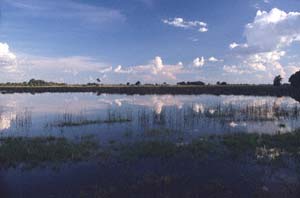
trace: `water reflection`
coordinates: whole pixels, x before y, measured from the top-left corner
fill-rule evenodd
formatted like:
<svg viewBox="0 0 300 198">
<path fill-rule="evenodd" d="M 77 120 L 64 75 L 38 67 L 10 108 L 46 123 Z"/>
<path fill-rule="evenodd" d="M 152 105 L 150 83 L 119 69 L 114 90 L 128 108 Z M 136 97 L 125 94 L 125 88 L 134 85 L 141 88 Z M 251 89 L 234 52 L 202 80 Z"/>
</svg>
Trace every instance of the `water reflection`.
<svg viewBox="0 0 300 198">
<path fill-rule="evenodd" d="M 131 96 L 123 95 L 113 95 L 105 94 L 98 96 L 94 94 L 72 94 L 68 93 L 64 94 L 52 94 L 33 95 L 27 94 L 0 95 L 0 131 L 2 136 L 21 135 L 37 136 L 44 135 L 61 135 L 73 137 L 80 135 L 83 133 L 87 134 L 91 133 L 96 134 L 104 138 L 114 138 L 119 137 L 126 132 L 130 132 L 138 134 L 146 133 L 158 129 L 163 129 L 183 132 L 192 136 L 204 134 L 236 132 L 255 132 L 264 133 L 287 132 L 296 129 L 300 127 L 299 117 L 300 111 L 300 105 L 294 99 L 287 97 L 278 98 L 274 97 L 232 96 L 223 96 L 201 95 L 190 96 L 180 95 L 176 96 L 166 95 Z"/>
</svg>

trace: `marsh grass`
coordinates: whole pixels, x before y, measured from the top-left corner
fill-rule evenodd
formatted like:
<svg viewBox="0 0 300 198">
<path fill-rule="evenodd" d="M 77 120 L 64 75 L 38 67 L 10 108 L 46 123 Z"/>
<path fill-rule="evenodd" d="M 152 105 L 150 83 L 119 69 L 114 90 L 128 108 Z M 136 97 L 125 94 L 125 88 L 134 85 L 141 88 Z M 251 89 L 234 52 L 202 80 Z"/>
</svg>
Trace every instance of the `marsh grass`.
<svg viewBox="0 0 300 198">
<path fill-rule="evenodd" d="M 292 133 L 278 134 L 273 135 L 259 134 L 235 133 L 231 134 L 207 136 L 198 138 L 196 138 L 190 142 L 184 142 L 183 139 L 177 142 L 167 140 L 163 139 L 163 140 L 140 141 L 125 145 L 121 145 L 119 154 L 122 158 L 132 160 L 138 160 L 138 159 L 151 157 L 166 158 L 172 157 L 177 155 L 190 156 L 194 158 L 201 158 L 209 156 L 222 157 L 234 157 L 235 159 L 242 158 L 249 158 L 256 161 L 271 162 L 279 161 L 285 157 L 297 159 L 300 157 L 300 131 L 296 131 Z"/>
<path fill-rule="evenodd" d="M 106 119 L 88 119 L 86 115 L 82 114 L 82 113 L 78 115 L 76 114 L 68 113 L 64 113 L 63 115 L 58 118 L 58 120 L 48 123 L 47 123 L 45 127 L 61 127 L 59 128 L 66 127 L 74 127 L 90 125 L 103 124 L 123 123 L 130 122 L 133 120 L 128 117 L 117 116 L 108 116 L 108 118 Z"/>
<path fill-rule="evenodd" d="M 270 135 L 262 134 L 254 134 L 238 133 L 222 135 L 217 135 L 194 138 L 191 142 L 186 141 L 182 138 L 177 140 L 169 140 L 163 139 L 157 140 L 145 139 L 127 143 L 111 140 L 106 144 L 102 145 L 92 136 L 86 136 L 74 141 L 69 140 L 65 138 L 49 137 L 37 137 L 31 138 L 27 137 L 3 138 L 0 139 L 0 162 L 2 167 L 14 167 L 23 164 L 33 166 L 49 162 L 54 163 L 61 163 L 95 159 L 101 160 L 106 159 L 115 159 L 128 161 L 149 158 L 165 159 L 182 156 L 203 159 L 207 157 L 216 157 L 225 158 L 233 156 L 237 159 L 245 159 L 245 157 L 254 161 L 259 161 L 271 163 L 286 158 L 295 159 L 299 160 L 300 150 L 300 131 L 296 131 L 292 133 Z"/>
<path fill-rule="evenodd" d="M 27 109 L 26 109 L 22 112 L 23 111 L 17 113 L 15 117 L 15 118 L 12 119 L 12 122 L 17 129 L 22 129 L 26 128 L 27 129 L 31 127 L 32 125 L 32 112 L 31 112 Z"/>
<path fill-rule="evenodd" d="M 154 129 L 149 129 L 144 131 L 143 136 L 146 137 L 166 137 L 176 134 L 177 134 L 179 133 L 170 129 L 164 128 L 152 128 Z"/>
<path fill-rule="evenodd" d="M 6 167 L 13 167 L 22 164 L 33 166 L 47 162 L 57 163 L 58 162 L 70 162 L 79 161 L 83 160 L 88 159 L 96 153 L 99 147 L 98 142 L 91 137 L 82 137 L 79 142 L 70 141 L 65 138 L 49 137 L 40 137 L 30 138 L 20 137 L 18 138 L 4 138 L 0 139 L 0 158 L 1 166 Z"/>
</svg>

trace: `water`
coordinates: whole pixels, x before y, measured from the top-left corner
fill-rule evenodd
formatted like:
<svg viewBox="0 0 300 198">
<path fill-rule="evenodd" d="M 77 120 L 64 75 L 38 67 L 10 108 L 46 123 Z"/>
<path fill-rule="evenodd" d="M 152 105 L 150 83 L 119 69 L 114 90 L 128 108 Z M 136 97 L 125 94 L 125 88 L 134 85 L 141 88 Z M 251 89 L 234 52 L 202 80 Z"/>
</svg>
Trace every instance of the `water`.
<svg viewBox="0 0 300 198">
<path fill-rule="evenodd" d="M 287 132 L 300 128 L 299 116 L 300 112 L 300 104 L 292 98 L 286 97 L 230 96 L 196 95 L 192 96 L 178 95 L 174 96 L 170 95 L 113 95 L 105 94 L 101 95 L 82 93 L 69 93 L 59 94 L 47 93 L 34 95 L 28 94 L 4 94 L 0 95 L 0 136 L 4 137 L 9 136 L 62 136 L 71 138 L 89 134 L 94 134 L 104 140 L 119 139 L 127 135 L 144 136 L 151 135 L 151 131 L 160 130 L 167 130 L 179 132 L 187 136 L 191 137 L 208 134 L 217 134 L 237 132 L 255 133 L 268 133 Z"/>
<path fill-rule="evenodd" d="M 82 93 L 52 94 L 0 94 L 0 137 L 17 136 L 55 136 L 71 138 L 92 134 L 102 141 L 135 141 L 139 139 L 156 138 L 167 133 L 167 138 L 180 137 L 185 140 L 207 134 L 220 134 L 237 132 L 252 133 L 285 133 L 298 129 L 300 125 L 300 106 L 298 102 L 288 97 L 224 96 L 202 95 L 187 96 L 183 95 L 168 95 L 102 95 Z M 85 162 L 73 162 L 60 164 L 57 168 L 52 164 L 27 170 L 20 167 L 5 169 L 0 169 L 0 197 L 99 197 L 111 191 L 117 193 L 115 197 L 143 197 L 147 195 L 154 197 L 161 193 L 168 193 L 169 197 L 188 197 L 182 193 L 199 193 L 199 197 L 210 195 L 217 197 L 252 197 L 256 195 L 264 195 L 266 187 L 272 193 L 270 197 L 297 197 L 300 182 L 298 170 L 297 161 L 290 161 L 288 166 L 275 170 L 271 167 L 249 160 L 246 155 L 242 159 L 225 158 L 221 152 L 222 158 L 211 156 L 204 158 L 191 158 L 187 156 L 176 156 L 168 159 L 152 158 L 143 158 L 130 162 L 114 159 L 112 154 L 111 159 L 106 161 L 101 158 Z M 130 194 L 136 190 L 142 190 L 137 193 Z"/>
</svg>

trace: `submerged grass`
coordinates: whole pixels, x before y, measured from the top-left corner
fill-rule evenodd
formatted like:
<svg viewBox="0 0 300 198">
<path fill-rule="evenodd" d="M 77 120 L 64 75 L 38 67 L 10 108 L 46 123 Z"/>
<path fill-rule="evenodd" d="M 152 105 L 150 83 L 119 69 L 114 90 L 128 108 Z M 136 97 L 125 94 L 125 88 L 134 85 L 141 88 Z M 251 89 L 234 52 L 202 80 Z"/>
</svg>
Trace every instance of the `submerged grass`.
<svg viewBox="0 0 300 198">
<path fill-rule="evenodd" d="M 32 138 L 26 137 L 13 137 L 0 139 L 0 167 L 14 167 L 22 164 L 37 165 L 48 162 L 57 163 L 73 162 L 75 161 L 95 159 L 101 160 L 105 159 L 134 160 L 149 158 L 165 159 L 177 156 L 182 156 L 195 158 L 212 157 L 229 157 L 233 155 L 236 157 L 249 157 L 253 160 L 267 160 L 268 162 L 276 160 L 282 157 L 292 157 L 298 160 L 300 153 L 300 131 L 296 131 L 291 133 L 271 135 L 261 134 L 254 134 L 240 133 L 221 135 L 216 135 L 196 138 L 190 142 L 185 142 L 184 139 L 173 140 L 167 140 L 163 139 L 157 140 L 139 140 L 129 143 L 123 143 L 114 141 L 110 141 L 108 145 L 100 145 L 96 139 L 90 136 L 83 137 L 78 141 L 72 141 L 65 138 L 49 137 L 36 137 Z"/>
<path fill-rule="evenodd" d="M 47 137 L 41 137 L 29 138 L 20 137 L 16 138 L 4 138 L 0 139 L 0 158 L 1 166 L 5 167 L 9 167 L 16 166 L 20 164 L 33 165 L 40 164 L 44 162 L 63 162 L 84 160 L 90 158 L 98 149 L 98 143 L 91 137 L 83 137 L 79 142 L 75 142 L 65 139 L 67 138 Z"/>
<path fill-rule="evenodd" d="M 70 127 L 83 126 L 87 125 L 104 124 L 120 123 L 127 122 L 131 122 L 131 120 L 126 118 L 115 118 L 117 119 L 101 120 L 81 120 L 63 121 L 57 122 L 50 124 L 50 126 L 55 127 Z"/>
</svg>

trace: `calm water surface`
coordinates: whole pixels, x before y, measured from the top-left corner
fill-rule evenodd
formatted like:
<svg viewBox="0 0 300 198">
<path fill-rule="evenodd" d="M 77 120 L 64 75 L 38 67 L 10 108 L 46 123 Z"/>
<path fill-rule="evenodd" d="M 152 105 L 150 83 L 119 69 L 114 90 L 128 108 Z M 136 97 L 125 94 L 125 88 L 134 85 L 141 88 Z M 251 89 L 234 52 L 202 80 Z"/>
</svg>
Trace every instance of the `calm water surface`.
<svg viewBox="0 0 300 198">
<path fill-rule="evenodd" d="M 93 134 L 101 141 L 134 141 L 138 139 L 156 138 L 162 134 L 157 131 L 167 132 L 167 136 L 162 138 L 178 138 L 178 135 L 183 140 L 207 134 L 219 134 L 237 132 L 254 133 L 252 132 L 265 133 L 289 132 L 300 127 L 300 108 L 299 103 L 291 98 L 285 97 L 223 96 L 201 95 L 190 96 L 180 95 L 147 95 L 143 96 L 82 94 L 78 93 L 52 94 L 14 94 L 0 95 L 0 137 L 15 136 L 61 136 L 75 139 L 79 136 Z M 183 157 L 165 160 L 155 159 L 140 159 L 131 163 L 112 160 L 100 162 L 86 162 L 60 165 L 58 170 L 48 167 L 38 167 L 31 170 L 24 170 L 20 168 L 13 168 L 0 170 L 0 197 L 31 197 L 35 198 L 44 197 L 96 197 L 94 196 L 82 196 L 82 192 L 87 193 L 103 189 L 107 190 L 114 186 L 117 190 L 127 185 L 136 185 L 137 181 L 146 181 L 150 174 L 165 177 L 175 178 L 172 191 L 176 195 L 180 195 L 181 190 L 187 192 L 217 181 L 223 185 L 225 189 L 233 189 L 236 197 L 253 197 L 257 189 L 267 186 L 270 192 L 279 197 L 299 197 L 291 191 L 291 196 L 285 194 L 291 190 L 284 188 L 292 186 L 296 189 L 300 182 L 296 166 L 291 165 L 284 169 L 275 171 L 270 167 L 266 167 L 247 160 L 218 159 L 208 158 L 203 160 Z M 151 185 L 143 190 L 153 193 Z M 162 184 L 159 192 L 165 190 Z M 220 191 L 220 197 L 227 197 Z M 234 197 L 230 193 L 228 197 Z M 281 196 L 280 192 L 286 195 Z M 117 197 L 127 197 L 122 195 Z"/>
<path fill-rule="evenodd" d="M 81 135 L 94 134 L 104 140 L 121 138 L 129 134 L 133 134 L 139 136 L 147 136 L 149 131 L 158 130 L 166 130 L 175 131 L 190 137 L 208 134 L 215 134 L 237 132 L 251 132 L 265 133 L 288 132 L 300 127 L 300 106 L 298 102 L 291 98 L 287 97 L 280 97 L 228 96 L 196 95 L 193 96 L 179 95 L 174 96 L 170 95 L 111 95 L 105 94 L 101 95 L 82 93 L 72 93 L 58 94 L 49 93 L 33 95 L 29 94 L 14 94 L 0 95 L 0 136 L 42 136 L 51 135 L 55 136 L 76 137 Z M 65 123 L 71 123 L 77 126 L 71 126 Z"/>
</svg>

